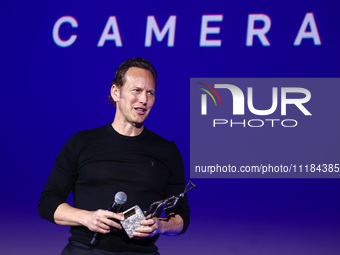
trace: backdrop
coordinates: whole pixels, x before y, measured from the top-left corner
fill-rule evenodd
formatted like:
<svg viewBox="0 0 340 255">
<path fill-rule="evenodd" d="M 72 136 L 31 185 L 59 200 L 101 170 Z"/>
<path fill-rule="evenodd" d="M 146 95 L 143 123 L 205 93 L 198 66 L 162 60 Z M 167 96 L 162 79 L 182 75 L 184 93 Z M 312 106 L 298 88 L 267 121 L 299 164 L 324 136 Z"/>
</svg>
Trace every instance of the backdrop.
<svg viewBox="0 0 340 255">
<path fill-rule="evenodd" d="M 339 186 L 338 174 L 327 175 L 280 178 L 254 178 L 250 175 L 239 178 L 220 176 L 194 175 L 196 151 L 190 147 L 190 116 L 201 113 L 199 108 L 189 102 L 197 99 L 191 87 L 190 78 L 199 78 L 203 82 L 209 82 L 205 78 L 275 78 L 276 83 L 283 78 L 339 78 L 339 4 L 335 1 L 245 1 L 125 1 L 1 1 L 1 77 L 1 166 L 2 181 L 1 190 L 1 238 L 3 254 L 59 254 L 67 242 L 68 227 L 58 226 L 39 218 L 37 210 L 39 197 L 58 153 L 66 141 L 77 131 L 104 125 L 114 120 L 114 108 L 106 102 L 115 69 L 127 58 L 139 56 L 150 60 L 156 67 L 159 74 L 156 103 L 145 124 L 148 128 L 169 140 L 174 140 L 182 153 L 186 168 L 186 178 L 198 185 L 189 195 L 191 214 L 191 225 L 184 235 L 177 237 L 161 237 L 158 243 L 161 254 L 262 254 L 285 254 L 334 255 L 340 253 Z M 246 87 L 253 87 L 255 109 L 270 109 L 272 87 L 299 87 L 310 91 L 311 99 L 302 105 L 312 114 L 308 117 L 293 105 L 287 106 L 287 115 L 283 118 L 298 120 L 298 126 L 285 128 L 281 124 L 274 127 L 227 126 L 229 140 L 226 147 L 220 146 L 214 147 L 212 140 L 202 140 L 201 146 L 211 146 L 204 158 L 208 159 L 214 156 L 214 152 L 226 150 L 223 161 L 238 164 L 286 164 L 299 165 L 324 164 L 335 166 L 339 163 L 339 83 L 322 79 L 320 83 L 309 86 L 305 79 L 300 84 L 270 84 L 263 96 L 255 93 L 261 85 L 235 84 L 245 92 Z M 207 95 L 208 116 L 212 111 L 213 100 Z M 222 113 L 216 118 L 229 120 L 234 117 L 228 113 Z M 243 119 L 260 119 L 248 113 Z M 205 131 L 196 125 L 195 132 Z M 274 118 L 283 119 L 279 111 Z M 196 145 L 196 138 L 192 137 L 192 145 Z"/>
</svg>

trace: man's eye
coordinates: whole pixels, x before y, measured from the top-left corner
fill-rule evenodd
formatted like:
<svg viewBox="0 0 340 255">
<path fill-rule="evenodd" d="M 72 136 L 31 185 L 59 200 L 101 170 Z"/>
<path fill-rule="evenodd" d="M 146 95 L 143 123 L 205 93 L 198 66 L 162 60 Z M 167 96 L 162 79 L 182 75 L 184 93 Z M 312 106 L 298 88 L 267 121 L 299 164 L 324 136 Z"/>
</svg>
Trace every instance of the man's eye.
<svg viewBox="0 0 340 255">
<path fill-rule="evenodd" d="M 137 92 L 136 93 L 140 92 L 140 89 L 133 89 L 133 92 Z"/>
<path fill-rule="evenodd" d="M 155 92 L 151 91 L 148 92 L 149 95 L 154 96 L 155 94 Z"/>
</svg>

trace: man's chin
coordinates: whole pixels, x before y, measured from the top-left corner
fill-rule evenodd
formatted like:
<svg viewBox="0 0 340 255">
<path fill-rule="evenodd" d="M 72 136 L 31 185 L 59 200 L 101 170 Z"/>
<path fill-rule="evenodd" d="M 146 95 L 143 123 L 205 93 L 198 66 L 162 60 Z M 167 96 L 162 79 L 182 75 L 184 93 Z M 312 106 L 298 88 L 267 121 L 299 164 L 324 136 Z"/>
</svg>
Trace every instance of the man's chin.
<svg viewBox="0 0 340 255">
<path fill-rule="evenodd" d="M 137 128 L 142 128 L 144 123 L 144 121 L 142 122 L 133 122 L 133 125 Z"/>
<path fill-rule="evenodd" d="M 142 127 L 144 124 L 145 118 L 146 120 L 147 115 L 146 115 L 142 118 L 136 118 L 134 122 L 135 127 Z"/>
</svg>

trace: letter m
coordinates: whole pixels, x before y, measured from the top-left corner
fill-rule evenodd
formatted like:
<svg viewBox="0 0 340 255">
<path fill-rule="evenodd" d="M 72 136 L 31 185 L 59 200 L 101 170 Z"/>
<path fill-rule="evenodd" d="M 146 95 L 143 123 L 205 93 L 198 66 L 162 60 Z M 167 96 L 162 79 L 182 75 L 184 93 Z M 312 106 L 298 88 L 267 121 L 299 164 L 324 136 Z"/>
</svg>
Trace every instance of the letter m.
<svg viewBox="0 0 340 255">
<path fill-rule="evenodd" d="M 147 19 L 146 37 L 145 40 L 145 47 L 150 47 L 152 42 L 152 34 L 154 33 L 156 38 L 158 42 L 162 41 L 167 33 L 168 33 L 168 39 L 167 46 L 169 47 L 173 47 L 174 45 L 175 36 L 176 16 L 172 14 L 169 18 L 161 31 L 160 30 L 158 26 L 157 22 L 154 16 L 148 16 Z"/>
</svg>

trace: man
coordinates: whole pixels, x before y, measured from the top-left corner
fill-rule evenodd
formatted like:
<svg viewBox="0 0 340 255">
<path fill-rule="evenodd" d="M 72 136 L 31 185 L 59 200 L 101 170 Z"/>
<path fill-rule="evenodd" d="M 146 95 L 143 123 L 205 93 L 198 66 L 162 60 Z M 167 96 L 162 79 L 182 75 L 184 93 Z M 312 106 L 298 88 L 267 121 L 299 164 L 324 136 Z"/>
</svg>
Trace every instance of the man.
<svg viewBox="0 0 340 255">
<path fill-rule="evenodd" d="M 189 211 L 186 199 L 181 199 L 177 207 L 166 211 L 167 217 L 163 219 L 155 217 L 141 221 L 142 228 L 137 228 L 132 239 L 127 236 L 118 221 L 124 220 L 122 213 L 114 213 L 104 209 L 108 208 L 112 202 L 114 194 L 120 191 L 126 192 L 128 199 L 121 210 L 126 210 L 138 204 L 145 212 L 153 202 L 183 192 L 185 186 L 184 169 L 182 159 L 176 146 L 173 142 L 169 142 L 150 131 L 144 127 L 144 122 L 154 104 L 156 87 L 157 72 L 148 60 L 135 58 L 126 61 L 119 66 L 111 85 L 110 98 L 116 109 L 113 123 L 95 129 L 78 132 L 70 139 L 62 149 L 56 160 L 54 167 L 47 181 L 39 202 L 39 213 L 41 217 L 60 225 L 71 225 L 71 233 L 70 242 L 64 249 L 62 254 L 158 254 L 158 249 L 154 244 L 160 234 L 172 236 L 185 232 L 189 223 Z M 96 247 L 91 247 L 90 243 L 94 232 L 100 233 L 102 238 Z M 72 189 L 75 206 L 70 206 L 65 201 Z"/>
</svg>

